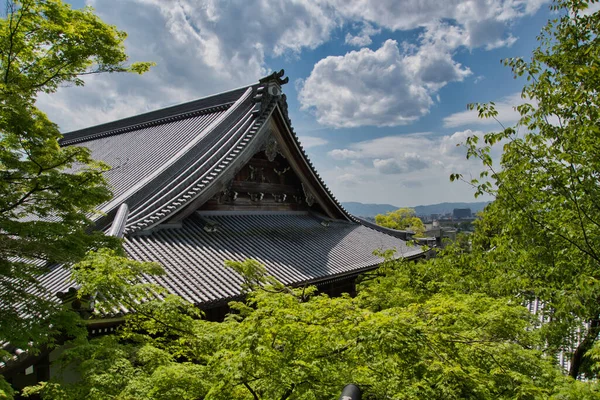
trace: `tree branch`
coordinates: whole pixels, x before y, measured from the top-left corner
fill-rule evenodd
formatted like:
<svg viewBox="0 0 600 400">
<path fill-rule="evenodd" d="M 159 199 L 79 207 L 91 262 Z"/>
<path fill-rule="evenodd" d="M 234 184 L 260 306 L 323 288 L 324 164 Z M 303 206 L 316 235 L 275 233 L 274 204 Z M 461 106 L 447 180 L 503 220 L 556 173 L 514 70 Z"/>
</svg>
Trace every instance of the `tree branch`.
<svg viewBox="0 0 600 400">
<path fill-rule="evenodd" d="M 241 383 L 245 386 L 252 395 L 254 399 L 255 400 L 260 400 L 260 398 L 255 391 L 251 388 L 249 384 L 245 382 Z"/>
</svg>

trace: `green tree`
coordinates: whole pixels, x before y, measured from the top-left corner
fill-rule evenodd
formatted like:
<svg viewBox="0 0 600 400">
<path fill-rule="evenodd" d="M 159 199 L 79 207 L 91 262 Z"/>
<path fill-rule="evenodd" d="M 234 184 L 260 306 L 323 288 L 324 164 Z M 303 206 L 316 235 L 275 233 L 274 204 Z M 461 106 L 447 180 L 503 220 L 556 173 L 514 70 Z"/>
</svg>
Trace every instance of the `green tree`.
<svg viewBox="0 0 600 400">
<path fill-rule="evenodd" d="M 489 291 L 505 295 L 513 294 L 529 300 L 540 299 L 544 305 L 540 311 L 546 323 L 542 326 L 549 355 L 564 349 L 572 349 L 570 375 L 575 378 L 582 374 L 593 375 L 587 354 L 597 340 L 600 329 L 600 120 L 599 108 L 600 62 L 600 13 L 588 13 L 588 6 L 597 1 L 557 0 L 552 6 L 557 16 L 548 23 L 539 37 L 540 46 L 534 51 L 531 59 L 512 58 L 503 62 L 512 69 L 516 78 L 526 77 L 527 82 L 522 91 L 523 104 L 516 107 L 521 117 L 515 127 L 503 127 L 502 131 L 485 135 L 483 144 L 474 137 L 467 139 L 468 156 L 482 159 L 485 168 L 479 179 L 471 182 L 477 189 L 477 193 L 490 193 L 496 200 L 487 207 L 473 239 L 477 268 L 471 270 L 485 278 Z M 493 103 L 472 105 L 482 117 L 498 118 Z M 491 146 L 502 144 L 504 149 L 499 166 L 493 165 L 490 150 Z"/>
<path fill-rule="evenodd" d="M 384 214 L 380 214 L 376 215 L 375 220 L 378 225 L 389 228 L 399 230 L 410 230 L 415 232 L 416 236 L 422 236 L 425 231 L 425 227 L 421 219 L 417 217 L 414 210 L 409 208 L 400 208 L 400 209 Z"/>
<path fill-rule="evenodd" d="M 52 341 L 57 333 L 69 326 L 72 330 L 77 321 L 62 311 L 51 294 L 44 292 L 37 279 L 50 264 L 63 263 L 67 265 L 79 261 L 91 249 L 107 246 L 118 247 L 118 240 L 90 230 L 97 206 L 112 196 L 101 173 L 109 167 L 92 161 L 89 150 L 79 146 L 61 147 L 58 142 L 61 137 L 59 130 L 35 105 L 37 93 L 54 93 L 60 85 L 83 85 L 82 76 L 108 72 L 146 72 L 151 63 L 136 63 L 128 65 L 123 43 L 126 34 L 101 21 L 90 8 L 74 10 L 59 0 L 19 0 L 5 2 L 5 12 L 0 21 L 0 342 L 8 342 L 26 350 L 32 341 L 38 347 Z"/>
<path fill-rule="evenodd" d="M 515 299 L 446 291 L 432 274 L 430 264 L 395 261 L 390 251 L 381 269 L 360 285 L 359 296 L 333 298 L 317 293 L 315 287 L 289 289 L 267 275 L 263 266 L 256 261 L 228 262 L 229 266 L 246 277 L 247 300 L 230 304 L 233 311 L 223 322 L 210 322 L 200 319 L 196 307 L 174 296 L 138 305 L 118 336 L 107 336 L 89 341 L 83 340 L 63 354 L 62 363 L 76 366 L 83 378 L 78 383 L 66 385 L 57 380 L 29 388 L 27 394 L 39 394 L 45 399 L 198 399 L 312 399 L 335 398 L 346 383 L 355 382 L 364 390 L 366 399 L 398 398 L 409 399 L 524 399 L 547 398 L 559 390 L 567 391 L 571 386 L 549 358 L 542 357 L 540 335 L 532 327 L 537 320 Z M 95 271 L 92 281 L 110 289 L 119 283 L 99 284 L 107 274 Z"/>
</svg>

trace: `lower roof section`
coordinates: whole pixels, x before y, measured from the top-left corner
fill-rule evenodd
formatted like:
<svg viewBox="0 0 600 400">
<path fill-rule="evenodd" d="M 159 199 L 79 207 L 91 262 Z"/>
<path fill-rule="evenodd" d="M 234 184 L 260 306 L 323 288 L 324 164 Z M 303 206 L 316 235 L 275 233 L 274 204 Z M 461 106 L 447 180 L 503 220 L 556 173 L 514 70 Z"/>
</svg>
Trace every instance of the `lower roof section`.
<svg viewBox="0 0 600 400">
<path fill-rule="evenodd" d="M 399 257 L 409 258 L 419 256 L 423 251 L 418 247 L 408 247 L 405 241 L 382 233 L 357 223 L 333 220 L 324 220 L 311 214 L 302 212 L 290 212 L 282 214 L 235 214 L 195 215 L 184 220 L 180 225 L 163 227 L 145 235 L 131 235 L 125 237 L 124 248 L 131 257 L 138 260 L 159 262 L 165 267 L 166 275 L 147 279 L 196 304 L 206 306 L 237 296 L 241 293 L 242 279 L 238 274 L 224 266 L 224 260 L 242 261 L 249 258 L 255 259 L 265 265 L 269 273 L 286 285 L 299 285 L 305 283 L 313 283 L 341 276 L 355 274 L 376 266 L 383 260 L 372 254 L 374 250 L 395 248 Z"/>
</svg>

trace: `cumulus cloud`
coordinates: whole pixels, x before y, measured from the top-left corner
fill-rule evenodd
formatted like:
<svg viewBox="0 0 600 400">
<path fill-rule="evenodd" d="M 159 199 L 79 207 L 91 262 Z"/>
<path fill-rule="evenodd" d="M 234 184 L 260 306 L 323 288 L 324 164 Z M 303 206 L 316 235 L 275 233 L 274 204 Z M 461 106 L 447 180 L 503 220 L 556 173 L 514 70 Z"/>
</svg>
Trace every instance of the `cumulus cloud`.
<svg viewBox="0 0 600 400">
<path fill-rule="evenodd" d="M 371 140 L 354 143 L 344 149 L 334 149 L 327 154 L 336 161 L 350 161 L 349 165 L 353 168 L 364 173 L 377 173 L 386 175 L 403 174 L 409 175 L 418 171 L 448 169 L 462 169 L 468 165 L 473 165 L 473 161 L 466 160 L 466 150 L 463 145 L 469 136 L 483 137 L 484 132 L 468 130 L 458 131 L 450 135 L 438 136 L 426 132 L 404 135 L 387 136 Z M 360 172 L 354 173 L 361 176 Z"/>
<path fill-rule="evenodd" d="M 330 33 L 343 22 L 331 7 L 307 1 L 290 2 L 285 0 L 251 0 L 236 2 L 182 0 L 176 1 L 152 0 L 109 1 L 103 0 L 88 0 L 103 20 L 127 32 L 126 48 L 131 59 L 155 61 L 158 65 L 142 77 L 109 75 L 88 79 L 86 88 L 74 90 L 66 87 L 50 97 L 41 95 L 38 104 L 66 131 L 131 115 L 145 111 L 191 100 L 252 83 L 270 72 L 265 60 L 267 56 L 275 57 L 297 54 L 305 48 L 314 48 L 330 39 Z"/>
<path fill-rule="evenodd" d="M 327 154 L 337 161 L 335 168 L 322 171 L 327 183 L 340 199 L 347 201 L 381 202 L 407 206 L 418 204 L 430 204 L 445 201 L 469 201 L 472 197 L 472 192 L 464 185 L 450 183 L 449 176 L 453 173 L 461 173 L 467 178 L 477 175 L 482 168 L 480 160 L 466 160 L 466 148 L 462 145 L 469 136 L 483 137 L 484 132 L 471 130 L 456 131 L 450 135 L 436 136 L 428 132 L 405 135 L 386 136 L 372 140 L 354 143 L 343 149 L 335 149 Z M 353 182 L 361 182 L 352 188 L 341 180 L 349 180 L 350 175 Z M 497 149 L 491 153 L 493 158 L 497 163 L 501 151 Z"/>
<path fill-rule="evenodd" d="M 535 13 L 542 5 L 549 2 L 549 0 L 532 0 L 528 1 L 518 0 L 448 0 L 444 1 L 434 0 L 408 0 L 404 1 L 390 0 L 380 0 L 376 1 L 366 0 L 322 0 L 322 3 L 327 4 L 337 9 L 340 14 L 350 19 L 362 19 L 391 30 L 409 30 L 424 26 L 435 20 L 453 20 L 462 25 L 475 21 L 493 20 L 507 23 L 512 19 Z"/>
<path fill-rule="evenodd" d="M 429 164 L 418 155 L 414 154 L 415 155 L 406 155 L 399 159 L 392 158 L 384 159 L 373 159 L 373 165 L 376 170 L 383 174 L 398 174 L 407 173 L 427 168 Z"/>
<path fill-rule="evenodd" d="M 504 124 L 508 125 L 516 123 L 519 119 L 520 115 L 515 109 L 515 107 L 526 102 L 523 98 L 522 100 L 520 93 L 516 93 L 495 102 L 495 107 L 498 112 L 497 119 Z M 468 110 L 452 114 L 444 118 L 444 127 L 457 127 L 475 125 L 490 125 L 499 127 L 498 122 L 495 120 L 490 118 L 486 119 L 479 118 L 477 110 Z"/>
<path fill-rule="evenodd" d="M 367 48 L 350 52 L 343 56 L 330 56 L 321 60 L 315 65 L 311 74 L 305 81 L 299 94 L 299 98 L 303 109 L 313 109 L 319 123 L 335 127 L 355 127 L 364 125 L 391 126 L 407 124 L 425 114 L 433 102 L 426 88 L 421 82 L 414 82 L 413 75 L 402 57 L 397 41 L 387 40 L 378 50 L 374 51 Z"/>
<path fill-rule="evenodd" d="M 159 65 L 143 77 L 102 76 L 98 79 L 90 78 L 85 89 L 62 89 L 57 96 L 40 96 L 40 105 L 65 131 L 197 98 L 254 82 L 269 72 L 267 60 L 279 57 L 296 56 L 306 49 L 313 49 L 331 40 L 333 33 L 341 27 L 354 27 L 345 42 L 354 46 L 370 45 L 372 36 L 383 31 L 421 29 L 422 33 L 414 47 L 389 41 L 373 52 L 351 52 L 338 58 L 327 58 L 318 63 L 303 87 L 302 106 L 314 109 L 319 121 L 329 126 L 352 126 L 367 125 L 388 126 L 406 124 L 426 114 L 438 89 L 448 82 L 463 80 L 471 71 L 458 63 L 453 58 L 455 50 L 462 46 L 491 48 L 508 45 L 515 40 L 510 34 L 510 25 L 514 19 L 534 13 L 546 0 L 452 0 L 441 2 L 437 0 L 378 1 L 360 0 L 248 0 L 241 2 L 210 0 L 199 2 L 195 0 L 134 0 L 122 1 L 88 0 L 102 19 L 129 33 L 126 45 L 132 60 L 151 60 Z M 315 90 L 326 79 L 330 79 L 336 67 L 341 68 L 340 79 L 352 79 L 354 84 L 340 83 L 335 93 L 340 95 L 342 105 L 330 108 Z M 374 69 L 370 78 L 367 70 L 357 71 L 358 66 Z M 388 90 L 383 94 L 382 88 L 387 78 Z M 368 106 L 361 104 L 366 98 Z M 356 115 L 356 121 L 348 121 Z"/>
<path fill-rule="evenodd" d="M 465 32 L 458 27 L 447 23 L 438 22 L 427 25 L 422 35 L 420 36 L 421 42 L 419 47 L 412 46 L 406 56 L 405 62 L 412 75 L 419 80 L 429 89 L 431 93 L 434 93 L 449 82 L 460 81 L 471 74 L 470 69 L 461 65 L 453 59 L 453 51 L 465 43 Z"/>
<path fill-rule="evenodd" d="M 338 160 L 352 159 L 357 158 L 361 158 L 361 156 L 359 152 L 347 149 L 334 149 L 328 153 L 333 159 Z"/>
<path fill-rule="evenodd" d="M 347 33 L 345 37 L 345 43 L 351 45 L 351 46 L 362 47 L 370 45 L 372 41 L 371 37 L 381 32 L 381 29 L 376 29 L 370 23 L 365 23 L 358 34 L 354 36 L 351 33 Z"/>
<path fill-rule="evenodd" d="M 470 69 L 453 60 L 452 51 L 467 41 L 464 29 L 447 23 L 438 22 L 428 24 L 421 35 L 419 45 L 404 44 L 400 47 L 395 40 L 386 40 L 378 50 L 364 48 L 359 51 L 351 51 L 342 56 L 331 56 L 319 61 L 301 87 L 299 97 L 303 110 L 313 110 L 319 123 L 337 128 L 369 125 L 380 126 L 395 126 L 408 124 L 427 114 L 439 89 L 451 82 L 461 81 L 471 74 Z"/>
<path fill-rule="evenodd" d="M 360 184 L 363 183 L 361 179 L 354 174 L 352 173 L 342 173 L 336 177 L 337 181 L 341 185 L 349 187 L 355 187 Z"/>
<path fill-rule="evenodd" d="M 480 0 L 462 1 L 412 0 L 400 2 L 393 0 L 383 0 L 375 2 L 364 0 L 323 0 L 328 4 L 334 6 L 345 19 L 360 19 L 377 27 L 393 30 L 410 30 L 418 28 L 423 29 L 416 43 L 397 43 L 388 39 L 376 52 L 365 48 L 358 51 L 349 52 L 343 56 L 327 57 L 316 64 L 300 91 L 299 98 L 303 109 L 313 111 L 319 123 L 338 128 L 356 127 L 365 125 L 384 126 L 394 126 L 408 124 L 427 114 L 439 89 L 451 82 L 460 82 L 472 73 L 469 68 L 458 63 L 454 57 L 456 50 L 462 47 L 470 49 L 481 47 L 489 50 L 500 47 L 512 45 L 517 39 L 508 31 L 512 20 L 535 13 L 546 0 L 531 1 L 525 4 L 520 0 Z M 372 43 L 369 35 L 360 33 L 356 36 L 346 35 L 346 42 L 359 46 Z"/>
</svg>

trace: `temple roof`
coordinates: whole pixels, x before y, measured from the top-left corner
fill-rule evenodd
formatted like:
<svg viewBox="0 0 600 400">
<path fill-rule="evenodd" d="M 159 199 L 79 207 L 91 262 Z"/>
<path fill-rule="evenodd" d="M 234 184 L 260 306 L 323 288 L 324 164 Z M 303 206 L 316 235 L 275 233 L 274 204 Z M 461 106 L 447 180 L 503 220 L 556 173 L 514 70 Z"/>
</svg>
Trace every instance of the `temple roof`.
<svg viewBox="0 0 600 400">
<path fill-rule="evenodd" d="M 249 258 L 255 259 L 265 265 L 268 272 L 284 284 L 295 286 L 322 282 L 350 275 L 355 275 L 373 268 L 383 260 L 372 252 L 377 249 L 396 249 L 398 257 L 413 258 L 422 254 L 420 247 L 408 247 L 405 241 L 353 222 L 326 220 L 306 212 L 266 213 L 207 213 L 195 214 L 176 226 L 170 225 L 153 231 L 148 235 L 126 235 L 124 239 L 124 249 L 130 257 L 139 260 L 161 262 L 167 274 L 155 277 L 146 277 L 147 282 L 155 283 L 195 304 L 206 306 L 234 298 L 241 293 L 242 279 L 237 273 L 224 267 L 224 260 L 242 261 Z M 65 279 L 68 275 L 67 268 L 57 267 L 53 278 L 42 283 L 52 292 L 65 292 L 71 285 Z"/>
<path fill-rule="evenodd" d="M 223 260 L 253 258 L 265 264 L 269 273 L 284 283 L 293 285 L 322 282 L 335 277 L 354 275 L 376 266 L 382 260 L 372 254 L 375 249 L 397 248 L 399 257 L 415 257 L 423 253 L 420 248 L 408 248 L 405 243 L 406 233 L 384 229 L 351 216 L 333 196 L 306 155 L 292 127 L 287 112 L 286 98 L 280 86 L 287 82 L 282 71 L 261 79 L 258 83 L 184 104 L 65 134 L 61 146 L 88 146 L 94 159 L 107 163 L 112 169 L 105 173 L 115 198 L 99 207 L 104 214 L 97 222 L 97 228 L 124 238 L 125 251 L 134 259 L 160 262 L 168 273 L 162 277 L 146 277 L 197 304 L 210 304 L 234 297 L 240 293 L 241 278 L 234 272 L 224 268 Z M 51 293 L 64 292 L 72 286 L 65 268 L 56 265 L 42 280 Z M 292 176 L 286 182 L 254 176 L 254 172 L 265 169 Z M 261 201 L 265 193 L 250 193 L 253 188 L 270 188 L 270 206 Z M 249 196 L 244 206 L 234 203 L 238 193 Z M 223 211 L 222 199 L 229 201 L 231 211 Z M 211 212 L 208 204 L 221 210 Z M 209 220 L 212 229 L 203 229 Z M 282 165 L 282 172 L 272 167 Z"/>
<path fill-rule="evenodd" d="M 258 142 L 264 140 L 267 121 L 275 119 L 287 130 L 292 150 L 300 161 L 301 174 L 305 177 L 307 186 L 312 187 L 317 198 L 332 216 L 354 221 L 329 190 L 307 157 L 292 128 L 287 112 L 286 98 L 279 85 L 286 82 L 282 71 L 263 78 L 256 84 L 175 106 L 101 125 L 64 134 L 61 145 L 85 146 L 91 150 L 93 158 L 104 162 L 113 168 L 105 174 L 114 194 L 113 199 L 99 207 L 107 216 L 98 223 L 99 228 L 110 224 L 118 207 L 126 202 L 130 211 L 125 232 L 129 233 L 155 226 L 167 220 L 194 201 L 200 202 L 216 190 L 216 183 L 227 170 L 233 170 L 237 160 L 254 151 Z"/>
</svg>

